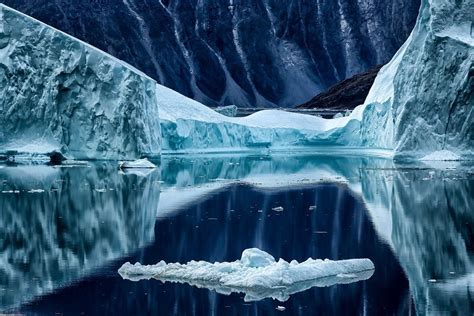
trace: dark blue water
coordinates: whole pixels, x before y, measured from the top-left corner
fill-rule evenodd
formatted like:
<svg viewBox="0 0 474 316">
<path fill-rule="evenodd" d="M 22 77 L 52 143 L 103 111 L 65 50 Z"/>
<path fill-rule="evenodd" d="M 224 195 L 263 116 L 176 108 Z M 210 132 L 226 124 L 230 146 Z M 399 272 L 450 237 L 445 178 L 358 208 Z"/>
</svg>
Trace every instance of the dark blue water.
<svg viewBox="0 0 474 316">
<path fill-rule="evenodd" d="M 0 205 L 2 210 L 0 289 L 5 294 L 0 301 L 3 311 L 31 314 L 142 315 L 269 315 L 274 314 L 303 315 L 421 315 L 434 310 L 463 314 L 474 306 L 465 279 L 469 286 L 474 220 L 470 213 L 473 195 L 473 173 L 463 171 L 464 178 L 450 170 L 437 171 L 429 168 L 390 169 L 381 161 L 316 158 L 253 159 L 173 160 L 163 162 L 161 170 L 145 175 L 119 174 L 114 167 L 106 164 L 91 167 L 53 170 L 48 167 L 0 168 L 0 179 L 3 183 Z M 268 300 L 246 303 L 241 294 L 224 295 L 183 284 L 162 283 L 156 280 L 133 282 L 121 279 L 116 270 L 125 262 L 154 264 L 161 260 L 185 263 L 192 260 L 231 261 L 239 259 L 243 249 L 257 247 L 280 259 L 301 261 L 310 257 L 334 259 L 370 258 L 375 264 L 375 273 L 369 280 L 326 288 L 315 288 L 292 295 L 287 302 Z M 266 183 L 242 181 L 253 174 Z M 338 176 L 313 182 L 315 177 L 327 177 L 328 171 Z M 45 192 L 27 192 L 39 187 L 46 188 Z M 275 206 L 283 206 L 284 212 L 272 211 Z M 269 174 L 273 183 L 282 182 L 287 184 L 268 185 Z M 276 311 L 276 306 L 285 306 L 285 312 Z"/>
</svg>

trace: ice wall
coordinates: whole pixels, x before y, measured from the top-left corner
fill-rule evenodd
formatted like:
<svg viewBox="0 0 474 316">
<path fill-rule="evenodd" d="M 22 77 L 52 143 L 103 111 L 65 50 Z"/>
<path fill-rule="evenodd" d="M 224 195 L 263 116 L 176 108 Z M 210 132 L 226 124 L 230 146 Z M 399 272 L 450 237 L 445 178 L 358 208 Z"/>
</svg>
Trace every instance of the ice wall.
<svg viewBox="0 0 474 316">
<path fill-rule="evenodd" d="M 163 152 L 210 152 L 227 151 L 266 150 L 267 148 L 288 150 L 294 147 L 325 146 L 344 146 L 357 147 L 361 145 L 360 139 L 356 133 L 359 129 L 361 112 L 355 112 L 353 116 L 327 120 L 319 117 L 277 110 L 267 110 L 258 112 L 246 117 L 228 117 L 220 114 L 197 102 L 161 85 L 157 85 L 157 93 L 159 100 L 159 105 L 161 128 L 163 142 L 162 146 Z"/>
<path fill-rule="evenodd" d="M 373 86 L 365 103 L 365 108 L 361 131 L 363 142 L 372 146 L 394 148 L 396 155 L 420 157 L 435 151 L 448 150 L 460 155 L 471 155 L 474 150 L 474 96 L 473 92 L 474 74 L 473 70 L 474 56 L 474 7 L 471 0 L 452 1 L 442 0 L 423 0 L 419 17 L 415 28 L 410 37 L 391 62 L 381 70 Z"/>
<path fill-rule="evenodd" d="M 160 153 L 160 134 L 158 109 L 155 92 L 155 81 L 121 61 L 97 49 L 29 17 L 0 4 L 0 147 L 2 151 L 7 150 L 42 153 L 57 150 L 70 157 L 77 158 L 97 158 L 104 159 L 135 158 L 145 155 L 156 155 Z"/>
</svg>

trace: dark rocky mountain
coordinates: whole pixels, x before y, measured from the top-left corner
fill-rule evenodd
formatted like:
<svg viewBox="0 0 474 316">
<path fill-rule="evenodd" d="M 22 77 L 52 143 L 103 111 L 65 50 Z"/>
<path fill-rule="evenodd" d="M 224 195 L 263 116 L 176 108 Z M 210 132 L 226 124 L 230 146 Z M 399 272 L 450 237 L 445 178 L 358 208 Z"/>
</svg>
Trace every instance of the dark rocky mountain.
<svg viewBox="0 0 474 316">
<path fill-rule="evenodd" d="M 297 108 L 306 109 L 312 109 L 316 108 L 325 109 L 332 109 L 343 110 L 347 109 L 352 110 L 358 105 L 363 104 L 378 73 L 382 66 L 380 65 L 368 71 L 354 76 L 348 79 L 342 81 L 332 87 L 326 91 L 318 95 L 309 101 L 301 105 L 297 106 Z"/>
<path fill-rule="evenodd" d="M 167 86 L 208 105 L 269 106 L 293 106 L 302 103 L 340 81 L 388 61 L 409 35 L 413 27 L 421 0 L 167 0 L 3 0 L 4 4 L 8 5 L 85 41 L 126 61 Z"/>
</svg>

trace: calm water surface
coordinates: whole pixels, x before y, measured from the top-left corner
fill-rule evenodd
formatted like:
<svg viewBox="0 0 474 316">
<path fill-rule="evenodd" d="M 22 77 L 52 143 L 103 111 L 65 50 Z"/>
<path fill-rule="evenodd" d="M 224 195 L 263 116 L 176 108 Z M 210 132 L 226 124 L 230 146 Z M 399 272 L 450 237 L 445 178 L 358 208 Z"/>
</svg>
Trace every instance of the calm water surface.
<svg viewBox="0 0 474 316">
<path fill-rule="evenodd" d="M 463 315 L 474 312 L 474 235 L 474 166 L 467 164 L 396 164 L 385 159 L 295 155 L 276 156 L 164 157 L 156 171 L 120 173 L 112 163 L 91 163 L 85 167 L 55 168 L 45 166 L 0 166 L 0 310 L 4 313 L 42 314 L 133 315 L 256 315 L 282 314 L 305 315 L 420 315 L 445 313 Z M 162 283 L 154 280 L 135 282 L 123 280 L 116 271 L 125 262 L 154 264 L 161 260 L 185 263 L 192 260 L 231 261 L 239 259 L 243 249 L 257 247 L 281 259 L 302 261 L 310 257 L 335 259 L 369 258 L 375 263 L 375 273 L 370 279 L 346 285 L 310 289 L 293 295 L 285 303 L 269 299 L 245 303 L 243 294 L 224 295 L 183 284 Z M 284 207 L 284 212 L 272 211 L 277 206 Z M 287 309 L 282 312 L 276 310 L 277 305 Z"/>
</svg>

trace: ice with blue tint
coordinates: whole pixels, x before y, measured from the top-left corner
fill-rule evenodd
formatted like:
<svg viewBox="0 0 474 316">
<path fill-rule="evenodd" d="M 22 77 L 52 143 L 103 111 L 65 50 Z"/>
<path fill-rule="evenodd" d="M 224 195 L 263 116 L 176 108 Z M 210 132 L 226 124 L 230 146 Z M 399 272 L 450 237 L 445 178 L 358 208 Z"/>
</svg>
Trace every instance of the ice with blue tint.
<svg viewBox="0 0 474 316">
<path fill-rule="evenodd" d="M 159 155 L 161 140 L 158 107 L 155 92 L 155 81 L 123 62 L 93 47 L 27 16 L 0 4 L 0 151 L 15 151 L 27 153 L 45 153 L 53 151 L 61 151 L 67 157 L 79 159 L 134 159 L 144 155 Z"/>
<path fill-rule="evenodd" d="M 230 294 L 236 292 L 245 294 L 245 301 L 253 301 L 271 298 L 281 301 L 287 301 L 292 294 L 306 290 L 313 287 L 325 287 L 337 284 L 347 284 L 367 279 L 371 277 L 375 269 L 374 265 L 370 259 L 355 259 L 338 261 L 309 259 L 301 263 L 294 260 L 289 263 L 281 258 L 278 262 L 269 254 L 259 249 L 251 248 L 243 251 L 241 259 L 233 262 L 211 263 L 203 261 L 192 261 L 186 264 L 160 262 L 156 265 L 148 266 L 126 263 L 118 270 L 123 278 L 135 281 L 151 279 L 188 284 L 202 288 L 208 288 L 222 294 Z"/>
<path fill-rule="evenodd" d="M 274 110 L 262 111 L 244 118 L 230 118 L 220 115 L 198 103 L 159 86 L 161 123 L 164 151 L 215 151 L 220 149 L 235 150 L 253 148 L 288 148 L 294 146 L 334 146 L 357 147 L 388 150 L 396 156 L 424 157 L 445 159 L 433 153 L 445 152 L 450 157 L 472 157 L 474 150 L 474 96 L 472 92 L 473 78 L 474 45 L 473 24 L 474 10 L 471 1 L 462 1 L 458 5 L 446 0 L 426 1 L 422 4 L 416 27 L 407 41 L 397 53 L 391 62 L 380 71 L 365 103 L 357 108 L 347 117 L 328 119 Z"/>
<path fill-rule="evenodd" d="M 308 147 L 315 151 L 338 147 L 377 150 L 386 150 L 390 156 L 445 159 L 437 153 L 445 153 L 460 160 L 474 156 L 474 96 L 472 92 L 474 51 L 473 22 L 474 11 L 471 1 L 423 0 L 417 23 L 411 35 L 389 64 L 382 68 L 364 104 L 355 109 L 350 116 L 330 119 L 276 110 L 266 110 L 241 118 L 224 116 L 191 99 L 160 85 L 126 64 L 69 36 L 4 6 L 0 7 L 0 146 L 2 151 L 13 150 L 36 153 L 57 150 L 72 158 L 134 159 L 159 154 L 161 149 L 164 153 L 275 150 Z"/>
</svg>

